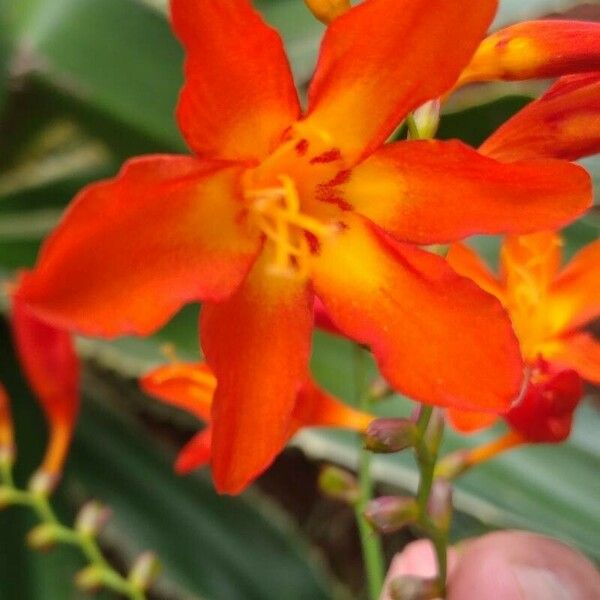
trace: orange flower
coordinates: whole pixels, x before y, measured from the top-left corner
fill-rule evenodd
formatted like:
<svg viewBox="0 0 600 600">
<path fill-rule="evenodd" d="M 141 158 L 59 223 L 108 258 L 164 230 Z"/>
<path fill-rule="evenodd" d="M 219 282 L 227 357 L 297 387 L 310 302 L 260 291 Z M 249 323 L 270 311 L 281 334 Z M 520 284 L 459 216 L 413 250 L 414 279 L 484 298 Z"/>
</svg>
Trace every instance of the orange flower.
<svg viewBox="0 0 600 600">
<path fill-rule="evenodd" d="M 580 21 L 544 20 L 519 23 L 496 32 L 482 41 L 469 64 L 462 72 L 456 87 L 475 81 L 516 80 L 556 77 L 569 74 L 600 70 L 600 23 Z"/>
<path fill-rule="evenodd" d="M 25 280 L 20 294 L 35 310 L 58 326 L 107 337 L 130 333 L 146 335 L 164 324 L 184 303 L 202 299 L 201 340 L 206 359 L 218 381 L 213 407 L 212 469 L 218 490 L 236 493 L 287 441 L 298 391 L 307 379 L 314 294 L 320 298 L 336 326 L 352 339 L 371 346 L 383 374 L 402 392 L 427 403 L 499 412 L 507 409 L 520 385 L 522 367 L 516 342 L 499 303 L 453 272 L 441 258 L 419 249 L 417 245 L 456 240 L 472 233 L 522 232 L 558 226 L 580 214 L 592 202 L 589 178 L 580 167 L 553 160 L 502 164 L 458 142 L 419 141 L 382 145 L 409 111 L 451 89 L 475 50 L 496 11 L 497 0 L 480 0 L 467 8 L 454 0 L 406 0 L 399 11 L 397 0 L 367 0 L 332 21 L 326 32 L 303 116 L 279 35 L 265 24 L 247 0 L 171 0 L 173 27 L 186 48 L 185 81 L 177 111 L 180 127 L 195 156 L 149 156 L 130 160 L 115 179 L 84 188 L 44 247 L 35 272 Z"/>
<path fill-rule="evenodd" d="M 212 443 L 211 409 L 217 382 L 209 367 L 204 363 L 175 363 L 154 369 L 139 380 L 142 389 L 166 403 L 188 411 L 208 424 L 205 429 L 193 437 L 181 451 L 177 459 L 175 467 L 178 473 L 185 473 L 209 463 Z M 300 428 L 313 426 L 338 427 L 364 432 L 374 417 L 366 413 L 353 409 L 325 392 L 308 379 L 301 387 L 297 395 L 287 435 L 287 442 Z M 244 472 L 243 477 L 247 478 L 244 487 L 269 466 L 274 454 L 268 462 L 258 468 L 255 473 Z"/>
<path fill-rule="evenodd" d="M 590 321 L 600 315 L 600 241 L 591 244 L 579 252 L 565 268 L 561 270 L 561 238 L 553 232 L 541 232 L 536 234 L 508 237 L 503 246 L 501 256 L 501 275 L 499 280 L 491 274 L 472 250 L 463 245 L 453 245 L 448 256 L 448 261 L 458 272 L 472 279 L 484 289 L 498 297 L 509 313 L 520 344 L 523 357 L 531 369 L 530 385 L 523 400 L 507 413 L 506 418 L 512 427 L 530 441 L 560 441 L 568 435 L 574 410 L 583 393 L 580 378 L 600 384 L 600 343 L 582 329 Z M 450 410 L 450 418 L 459 430 L 468 431 L 489 425 L 494 419 L 487 415 Z"/>
<path fill-rule="evenodd" d="M 13 294 L 11 320 L 13 335 L 21 367 L 46 416 L 50 430 L 48 444 L 42 465 L 38 470 L 39 481 L 51 487 L 55 484 L 61 473 L 69 447 L 79 407 L 79 361 L 75 353 L 70 334 L 41 320 L 19 299 L 18 290 Z"/>
</svg>

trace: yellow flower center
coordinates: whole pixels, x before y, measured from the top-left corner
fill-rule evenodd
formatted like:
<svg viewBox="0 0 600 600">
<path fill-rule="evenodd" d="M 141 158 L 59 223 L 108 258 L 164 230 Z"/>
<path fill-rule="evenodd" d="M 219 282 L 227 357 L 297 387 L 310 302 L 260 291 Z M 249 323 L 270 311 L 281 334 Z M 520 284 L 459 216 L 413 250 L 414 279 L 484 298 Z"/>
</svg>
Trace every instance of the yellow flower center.
<svg viewBox="0 0 600 600">
<path fill-rule="evenodd" d="M 246 189 L 243 196 L 249 203 L 250 213 L 254 222 L 265 236 L 273 256 L 272 268 L 275 273 L 305 278 L 308 274 L 310 256 L 322 239 L 332 235 L 340 229 L 337 223 L 328 224 L 302 212 L 299 194 L 293 179 L 286 175 L 280 175 L 276 178 L 280 185 L 256 189 Z"/>
</svg>

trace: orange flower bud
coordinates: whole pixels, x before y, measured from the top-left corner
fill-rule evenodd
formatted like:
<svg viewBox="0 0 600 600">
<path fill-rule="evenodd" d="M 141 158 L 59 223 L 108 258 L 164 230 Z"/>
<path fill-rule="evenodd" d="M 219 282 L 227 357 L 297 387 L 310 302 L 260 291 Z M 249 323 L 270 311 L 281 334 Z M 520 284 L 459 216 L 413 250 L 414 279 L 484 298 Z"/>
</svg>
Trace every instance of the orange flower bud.
<svg viewBox="0 0 600 600">
<path fill-rule="evenodd" d="M 14 437 L 12 420 L 8 394 L 0 382 L 0 464 L 12 464 L 14 457 Z"/>
</svg>

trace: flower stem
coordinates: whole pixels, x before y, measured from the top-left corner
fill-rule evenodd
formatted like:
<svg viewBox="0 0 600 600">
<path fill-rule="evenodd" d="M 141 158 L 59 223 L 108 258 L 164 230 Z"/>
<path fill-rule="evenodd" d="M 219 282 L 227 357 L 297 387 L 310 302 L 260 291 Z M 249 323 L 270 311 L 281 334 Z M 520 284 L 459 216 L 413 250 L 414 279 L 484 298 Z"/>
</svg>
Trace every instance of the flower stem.
<svg viewBox="0 0 600 600">
<path fill-rule="evenodd" d="M 438 567 L 438 585 L 440 596 L 445 596 L 447 572 L 447 557 L 448 531 L 439 527 L 433 522 L 428 513 L 428 506 L 434 481 L 435 468 L 442 435 L 442 429 L 437 432 L 428 432 L 431 425 L 435 428 L 432 418 L 435 410 L 431 407 L 422 405 L 417 423 L 417 438 L 415 446 L 415 450 L 420 476 L 416 500 L 418 507 L 418 516 L 417 524 L 430 540 L 434 548 Z"/>
<path fill-rule="evenodd" d="M 383 585 L 385 570 L 382 545 L 380 537 L 372 528 L 365 518 L 364 513 L 366 506 L 373 496 L 373 481 L 371 475 L 371 453 L 361 447 L 359 458 L 358 478 L 359 484 L 359 497 L 354 506 L 355 513 L 359 534 L 370 600 L 378 600 Z M 357 345 L 354 349 L 354 366 L 355 386 L 359 409 L 368 410 L 372 400 L 367 383 L 368 367 L 365 351 Z"/>
<path fill-rule="evenodd" d="M 104 556 L 94 536 L 62 524 L 53 509 L 46 494 L 34 491 L 15 487 L 10 467 L 4 466 L 0 471 L 0 488 L 8 505 L 19 505 L 29 507 L 37 516 L 41 525 L 51 527 L 52 537 L 52 542 L 62 543 L 78 547 L 87 560 L 88 566 L 96 569 L 99 580 L 104 587 L 133 600 L 146 600 L 145 592 L 120 574 L 110 565 Z"/>
</svg>

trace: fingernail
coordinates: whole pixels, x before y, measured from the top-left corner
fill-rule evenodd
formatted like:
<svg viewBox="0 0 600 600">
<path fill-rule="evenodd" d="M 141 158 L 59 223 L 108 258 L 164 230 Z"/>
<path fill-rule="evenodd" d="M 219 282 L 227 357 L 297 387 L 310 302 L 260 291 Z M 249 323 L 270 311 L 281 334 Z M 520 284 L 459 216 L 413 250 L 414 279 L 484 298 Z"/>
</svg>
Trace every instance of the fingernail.
<svg viewBox="0 0 600 600">
<path fill-rule="evenodd" d="M 572 596 L 561 580 L 551 571 L 524 565 L 520 565 L 513 568 L 513 573 L 516 580 L 523 593 L 524 600 L 543 598 L 546 600 L 570 600 Z"/>
</svg>

